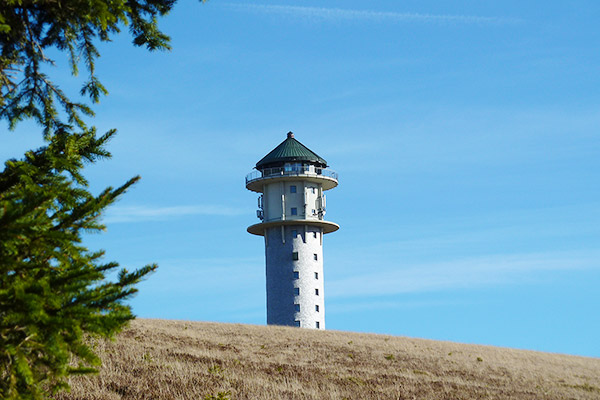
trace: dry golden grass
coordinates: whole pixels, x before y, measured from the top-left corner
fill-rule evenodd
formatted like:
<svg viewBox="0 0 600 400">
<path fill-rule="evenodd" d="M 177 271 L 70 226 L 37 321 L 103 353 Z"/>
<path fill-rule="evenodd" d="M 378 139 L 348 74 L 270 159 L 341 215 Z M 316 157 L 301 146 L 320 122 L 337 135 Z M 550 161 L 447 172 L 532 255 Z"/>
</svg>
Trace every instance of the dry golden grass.
<svg viewBox="0 0 600 400">
<path fill-rule="evenodd" d="M 318 331 L 293 328 L 143 319 L 134 321 L 114 342 L 97 342 L 96 349 L 104 360 L 100 375 L 74 378 L 71 392 L 56 396 L 57 400 L 134 399 L 188 399 L 201 400 L 222 392 L 230 392 L 227 398 L 236 399 L 539 399 L 600 399 L 600 359 L 390 336 L 331 331 Z"/>
</svg>

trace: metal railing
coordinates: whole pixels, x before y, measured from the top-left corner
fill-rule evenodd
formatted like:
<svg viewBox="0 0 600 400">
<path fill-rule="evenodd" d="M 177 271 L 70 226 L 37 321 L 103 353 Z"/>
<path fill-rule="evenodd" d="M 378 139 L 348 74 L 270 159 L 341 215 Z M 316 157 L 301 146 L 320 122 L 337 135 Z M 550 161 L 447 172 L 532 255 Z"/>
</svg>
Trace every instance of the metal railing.
<svg viewBox="0 0 600 400">
<path fill-rule="evenodd" d="M 245 179 L 247 184 L 250 182 L 260 179 L 267 178 L 273 178 L 281 176 L 297 176 L 320 177 L 329 178 L 338 181 L 338 174 L 334 170 L 308 166 L 297 167 L 287 168 L 285 167 L 269 168 L 253 171 L 247 175 Z"/>
</svg>

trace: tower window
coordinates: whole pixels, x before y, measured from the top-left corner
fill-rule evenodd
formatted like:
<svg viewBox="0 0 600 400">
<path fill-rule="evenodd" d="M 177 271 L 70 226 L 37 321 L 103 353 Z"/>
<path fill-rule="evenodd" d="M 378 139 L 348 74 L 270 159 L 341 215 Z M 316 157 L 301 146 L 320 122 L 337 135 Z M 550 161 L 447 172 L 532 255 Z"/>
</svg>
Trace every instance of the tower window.
<svg viewBox="0 0 600 400">
<path fill-rule="evenodd" d="M 312 194 L 316 194 L 315 193 L 316 188 L 315 187 L 311 187 Z"/>
<path fill-rule="evenodd" d="M 300 290 L 298 289 L 300 288 L 294 288 L 294 293 L 295 295 L 299 295 Z"/>
<path fill-rule="evenodd" d="M 297 191 L 297 187 L 295 185 L 291 185 L 290 188 L 290 193 L 296 193 Z"/>
<path fill-rule="evenodd" d="M 293 252 L 292 254 L 292 258 L 293 260 L 297 260 L 299 259 L 298 256 L 298 252 Z"/>
<path fill-rule="evenodd" d="M 291 209 L 291 215 L 297 215 L 297 208 L 293 207 Z"/>
<path fill-rule="evenodd" d="M 313 236 L 316 240 L 317 236 L 317 232 L 313 232 Z"/>
<path fill-rule="evenodd" d="M 318 255 L 315 253 L 313 254 L 314 260 L 318 260 Z"/>
<path fill-rule="evenodd" d="M 298 271 L 294 271 L 293 273 L 294 279 L 299 279 L 299 273 Z"/>
<path fill-rule="evenodd" d="M 319 312 L 319 305 L 315 305 L 315 311 L 318 312 Z"/>
<path fill-rule="evenodd" d="M 296 320 L 295 319 L 294 324 L 296 327 L 300 327 L 300 321 Z"/>
<path fill-rule="evenodd" d="M 295 304 L 294 307 L 296 312 L 299 312 L 300 310 L 300 304 Z"/>
<path fill-rule="evenodd" d="M 316 272 L 314 273 L 315 279 L 319 279 L 318 276 L 318 272 Z"/>
<path fill-rule="evenodd" d="M 319 288 L 315 289 L 315 295 L 317 295 L 318 297 L 319 293 L 319 289 L 317 289 Z"/>
<path fill-rule="evenodd" d="M 316 321 L 316 328 L 319 329 L 320 329 L 320 322 L 318 321 Z"/>
</svg>

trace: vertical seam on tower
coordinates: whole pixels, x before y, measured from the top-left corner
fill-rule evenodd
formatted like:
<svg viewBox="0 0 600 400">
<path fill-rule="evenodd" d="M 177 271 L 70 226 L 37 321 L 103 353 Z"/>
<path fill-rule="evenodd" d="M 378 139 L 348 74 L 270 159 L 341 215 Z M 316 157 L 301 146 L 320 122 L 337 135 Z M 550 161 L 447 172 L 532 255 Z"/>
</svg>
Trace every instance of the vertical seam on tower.
<svg viewBox="0 0 600 400">
<path fill-rule="evenodd" d="M 307 219 L 307 196 L 306 185 L 304 181 L 302 182 L 303 194 L 304 212 L 304 219 Z"/>
<path fill-rule="evenodd" d="M 284 182 L 281 182 L 281 192 L 282 210 L 282 215 L 281 219 L 284 220 L 286 219 L 285 199 L 285 189 Z"/>
</svg>

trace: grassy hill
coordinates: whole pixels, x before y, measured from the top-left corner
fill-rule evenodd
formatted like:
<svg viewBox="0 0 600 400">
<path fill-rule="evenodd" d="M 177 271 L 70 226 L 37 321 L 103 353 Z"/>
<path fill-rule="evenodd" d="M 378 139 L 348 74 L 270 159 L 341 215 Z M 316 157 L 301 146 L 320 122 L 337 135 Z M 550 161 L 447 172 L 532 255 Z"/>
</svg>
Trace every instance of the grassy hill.
<svg viewBox="0 0 600 400">
<path fill-rule="evenodd" d="M 97 376 L 80 377 L 72 379 L 72 392 L 55 396 L 58 400 L 141 399 L 206 399 L 219 398 L 242 399 L 546 399 L 600 399 L 600 359 L 502 348 L 379 335 L 332 331 L 305 330 L 294 328 L 141 319 L 135 321 L 113 342 L 98 341 L 95 345 L 103 360 L 102 372 Z"/>
</svg>

